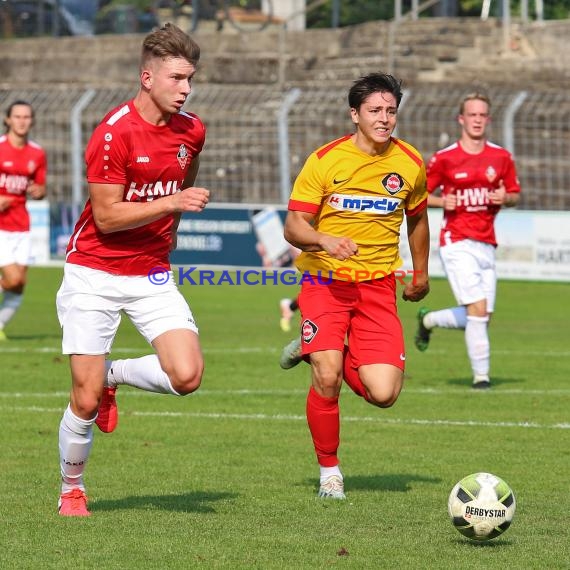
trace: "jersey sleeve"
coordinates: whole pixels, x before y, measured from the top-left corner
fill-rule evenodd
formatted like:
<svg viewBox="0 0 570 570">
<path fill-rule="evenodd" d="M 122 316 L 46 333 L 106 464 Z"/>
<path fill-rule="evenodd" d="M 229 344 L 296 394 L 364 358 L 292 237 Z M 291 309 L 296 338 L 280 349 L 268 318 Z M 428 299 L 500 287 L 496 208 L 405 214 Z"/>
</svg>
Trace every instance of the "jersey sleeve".
<svg viewBox="0 0 570 570">
<path fill-rule="evenodd" d="M 89 142 L 85 153 L 85 157 L 87 168 L 87 179 L 89 183 L 118 184 L 126 184 L 127 177 L 126 170 L 130 158 L 126 142 L 120 134 L 112 127 L 104 123 L 98 126 L 93 133 Z"/>
<path fill-rule="evenodd" d="M 427 192 L 432 193 L 440 187 L 444 186 L 444 174 L 443 161 L 437 153 L 433 155 L 428 163 L 426 177 L 427 175 Z"/>
<path fill-rule="evenodd" d="M 520 182 L 519 182 L 514 161 L 512 157 L 509 152 L 506 162 L 506 170 L 504 176 L 503 181 L 505 188 L 508 193 L 518 193 L 521 191 Z"/>
<path fill-rule="evenodd" d="M 206 137 L 206 128 L 205 124 L 201 121 L 199 117 L 193 114 L 188 114 L 192 118 L 192 122 L 190 128 L 194 142 L 194 152 L 193 156 L 196 156 L 202 152 Z"/>
<path fill-rule="evenodd" d="M 325 186 L 320 166 L 320 161 L 316 154 L 312 152 L 295 181 L 288 205 L 289 210 L 301 211 L 316 214 L 320 207 L 324 196 Z"/>
<path fill-rule="evenodd" d="M 47 176 L 47 160 L 45 150 L 44 152 L 42 148 L 40 155 L 39 161 L 38 162 L 38 166 L 35 171 L 33 177 L 33 181 L 34 183 L 42 186 L 45 185 Z"/>
</svg>

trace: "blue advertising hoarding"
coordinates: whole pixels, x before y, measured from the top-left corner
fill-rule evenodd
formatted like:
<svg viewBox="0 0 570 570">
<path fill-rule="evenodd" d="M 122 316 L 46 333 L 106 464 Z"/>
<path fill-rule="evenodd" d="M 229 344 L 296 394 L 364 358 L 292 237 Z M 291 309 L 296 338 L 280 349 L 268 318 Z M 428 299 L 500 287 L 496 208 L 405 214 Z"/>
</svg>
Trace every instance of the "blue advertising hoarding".
<svg viewBox="0 0 570 570">
<path fill-rule="evenodd" d="M 290 266 L 294 253 L 293 249 L 283 238 L 283 223 L 286 212 L 285 208 L 277 206 L 235 205 L 210 205 L 201 213 L 184 213 L 180 220 L 176 250 L 171 255 L 171 262 L 175 265 L 193 265 L 255 267 L 279 267 Z"/>
</svg>

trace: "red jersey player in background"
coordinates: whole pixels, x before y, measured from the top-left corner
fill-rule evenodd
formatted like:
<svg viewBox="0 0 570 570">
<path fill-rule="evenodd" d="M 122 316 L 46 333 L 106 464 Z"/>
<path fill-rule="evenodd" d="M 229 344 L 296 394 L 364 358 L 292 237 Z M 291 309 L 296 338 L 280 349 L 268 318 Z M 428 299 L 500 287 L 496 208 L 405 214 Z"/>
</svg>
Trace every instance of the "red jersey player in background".
<svg viewBox="0 0 570 570">
<path fill-rule="evenodd" d="M 293 299 L 289 298 L 282 298 L 279 303 L 280 311 L 280 327 L 283 332 L 289 332 L 291 329 L 291 321 L 294 315 L 299 309 L 299 305 L 298 296 Z"/>
<path fill-rule="evenodd" d="M 44 151 L 39 145 L 28 138 L 34 119 L 33 107 L 25 101 L 15 101 L 8 107 L 4 121 L 7 133 L 0 137 L 0 291 L 4 292 L 0 309 L 0 341 L 6 340 L 5 326 L 21 305 L 27 276 L 27 269 L 32 257 L 32 248 L 30 232 L 30 218 L 25 204 L 28 198 L 39 200 L 46 195 L 46 156 Z"/>
<path fill-rule="evenodd" d="M 461 136 L 457 142 L 435 153 L 428 164 L 427 171 L 429 197 L 428 206 L 443 207 L 443 220 L 440 235 L 440 257 L 458 306 L 436 311 L 421 308 L 418 314 L 418 328 L 415 339 L 416 347 L 423 352 L 427 349 L 433 329 L 439 327 L 465 330 L 465 339 L 473 375 L 473 389 L 490 388 L 490 345 L 488 333 L 489 318 L 494 309 L 496 290 L 495 249 L 497 245 L 494 228 L 494 220 L 501 208 L 515 206 L 519 200 L 520 187 L 512 156 L 508 151 L 486 140 L 486 129 L 490 121 L 490 101 L 485 94 L 475 93 L 467 96 L 461 102 L 458 121 L 461 126 Z"/>
<path fill-rule="evenodd" d="M 109 112 L 92 134 L 86 152 L 89 198 L 71 237 L 67 250 L 63 281 L 57 295 L 58 316 L 63 329 L 62 352 L 70 356 L 72 383 L 70 402 L 61 419 L 59 434 L 60 464 L 62 480 L 59 513 L 65 516 L 89 516 L 83 474 L 92 444 L 94 423 L 104 432 L 112 432 L 117 424 L 116 387 L 123 384 L 158 393 L 185 395 L 199 388 L 204 367 L 197 329 L 191 310 L 176 286 L 169 264 L 169 253 L 175 246 L 175 235 L 181 212 L 201 212 L 208 202 L 209 190 L 193 186 L 198 170 L 199 158 L 205 139 L 205 126 L 195 114 L 182 112 L 200 56 L 200 47 L 177 26 L 167 24 L 144 38 L 140 67 L 140 88 L 135 98 Z M 120 321 L 122 311 L 155 350 L 153 354 L 139 358 L 107 361 Z"/>
<path fill-rule="evenodd" d="M 310 155 L 295 182 L 289 202 L 285 228 L 285 238 L 302 251 L 295 263 L 302 273 L 314 276 L 314 281 L 303 279 L 299 301 L 302 321 L 301 336 L 284 349 L 280 363 L 283 368 L 292 368 L 304 356 L 311 364 L 312 381 L 306 404 L 307 419 L 320 471 L 319 498 L 344 499 L 344 483 L 337 454 L 340 442 L 339 396 L 343 380 L 358 395 L 375 406 L 386 409 L 395 403 L 402 388 L 405 354 L 402 326 L 397 313 L 395 273 L 402 263 L 399 253 L 400 228 L 405 215 L 407 222 L 408 238 L 415 275 L 403 288 L 403 300 L 420 301 L 429 291 L 428 270 L 429 234 L 425 167 L 419 152 L 407 143 L 392 137 L 402 94 L 400 82 L 390 75 L 375 73 L 356 80 L 349 91 L 348 101 L 355 132 L 322 146 Z"/>
</svg>

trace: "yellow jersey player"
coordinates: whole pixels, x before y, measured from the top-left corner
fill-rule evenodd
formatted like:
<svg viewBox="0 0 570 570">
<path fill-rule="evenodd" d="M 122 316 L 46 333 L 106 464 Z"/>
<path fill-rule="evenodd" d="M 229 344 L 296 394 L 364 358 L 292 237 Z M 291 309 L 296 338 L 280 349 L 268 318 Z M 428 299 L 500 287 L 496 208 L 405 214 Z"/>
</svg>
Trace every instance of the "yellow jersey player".
<svg viewBox="0 0 570 570">
<path fill-rule="evenodd" d="M 284 232 L 287 240 L 302 251 L 295 263 L 303 274 L 299 303 L 301 314 L 301 336 L 284 349 L 280 363 L 283 368 L 290 368 L 304 359 L 311 364 L 312 382 L 307 399 L 306 414 L 320 470 L 319 497 L 345 499 L 344 485 L 338 457 L 340 424 L 339 417 L 339 395 L 343 379 L 354 392 L 372 404 L 384 408 L 394 405 L 402 388 L 405 357 L 403 334 L 396 306 L 396 283 L 403 281 L 403 300 L 420 301 L 428 292 L 429 230 L 427 216 L 426 170 L 420 154 L 414 147 L 392 136 L 402 95 L 401 82 L 390 75 L 375 72 L 354 82 L 347 96 L 355 132 L 324 145 L 310 155 L 295 182 L 290 198 Z M 402 272 L 399 251 L 400 227 L 405 215 L 413 267 Z M 413 278 L 404 282 L 401 276 L 413 272 Z"/>
</svg>

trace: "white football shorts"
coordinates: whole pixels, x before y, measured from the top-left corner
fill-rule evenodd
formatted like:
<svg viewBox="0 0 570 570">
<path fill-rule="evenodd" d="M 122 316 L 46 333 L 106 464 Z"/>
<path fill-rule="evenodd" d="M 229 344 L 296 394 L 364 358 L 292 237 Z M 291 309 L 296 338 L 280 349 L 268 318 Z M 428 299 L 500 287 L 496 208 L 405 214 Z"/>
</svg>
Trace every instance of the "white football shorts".
<svg viewBox="0 0 570 570">
<path fill-rule="evenodd" d="M 496 291 L 495 246 L 486 243 L 468 239 L 440 246 L 439 251 L 443 266 L 453 293 L 459 305 L 466 305 L 485 299 L 487 303 L 487 312 L 491 313 L 494 309 Z"/>
<path fill-rule="evenodd" d="M 32 250 L 32 243 L 30 231 L 22 232 L 12 232 L 0 230 L 0 267 L 4 267 L 9 265 L 16 264 L 26 266 L 30 265 L 33 261 Z"/>
<path fill-rule="evenodd" d="M 62 346 L 62 354 L 98 355 L 110 353 L 113 341 L 121 320 L 121 311 L 125 313 L 139 332 L 149 343 L 165 332 L 176 329 L 187 329 L 199 333 L 189 306 L 177 287 L 171 271 L 167 282 L 155 285 L 147 276 L 120 276 L 74 264 L 66 263 L 64 267 L 64 277 L 56 298 L 58 318 L 63 331 Z"/>
</svg>

